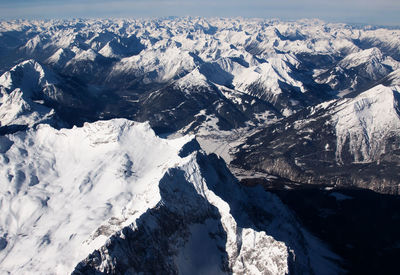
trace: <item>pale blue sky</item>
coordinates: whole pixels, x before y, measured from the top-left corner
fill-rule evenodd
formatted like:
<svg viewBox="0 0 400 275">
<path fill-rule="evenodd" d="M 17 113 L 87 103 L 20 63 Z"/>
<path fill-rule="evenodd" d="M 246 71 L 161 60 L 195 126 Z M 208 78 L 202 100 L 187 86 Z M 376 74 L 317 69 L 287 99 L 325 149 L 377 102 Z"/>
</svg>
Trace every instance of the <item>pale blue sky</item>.
<svg viewBox="0 0 400 275">
<path fill-rule="evenodd" d="M 236 16 L 270 18 L 279 18 L 285 20 L 292 20 L 304 18 L 318 18 L 330 22 L 361 23 L 387 25 L 400 25 L 400 0 L 276 0 L 203 0 L 199 1 L 193 0 L 110 0 L 71 0 L 67 1 L 59 0 L 0 0 L 0 19 L 25 18 L 29 19 L 56 18 L 113 18 L 117 17 L 128 18 L 139 18 L 173 16 L 235 17 Z"/>
</svg>

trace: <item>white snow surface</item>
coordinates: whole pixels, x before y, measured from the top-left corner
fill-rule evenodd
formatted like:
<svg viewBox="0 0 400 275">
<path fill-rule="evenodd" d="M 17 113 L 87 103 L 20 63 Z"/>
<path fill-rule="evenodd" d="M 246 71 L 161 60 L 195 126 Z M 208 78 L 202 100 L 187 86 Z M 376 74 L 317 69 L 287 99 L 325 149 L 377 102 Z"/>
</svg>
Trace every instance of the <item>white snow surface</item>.
<svg viewBox="0 0 400 275">
<path fill-rule="evenodd" d="M 160 45 L 159 48 L 156 47 L 143 51 L 138 55 L 121 59 L 113 68 L 110 76 L 111 78 L 116 75 L 125 74 L 132 74 L 139 76 L 144 73 L 145 75 L 144 83 L 163 82 L 167 82 L 177 76 L 184 75 L 193 70 L 196 66 L 188 51 L 182 51 L 173 45 Z"/>
<path fill-rule="evenodd" d="M 228 179 L 223 187 L 219 181 L 219 174 L 214 163 L 205 164 L 208 168 L 200 167 L 197 156 L 204 153 L 196 150 L 181 157 L 182 148 L 194 139 L 193 135 L 172 139 L 162 139 L 156 136 L 147 123 L 138 123 L 122 119 L 86 123 L 83 127 L 57 130 L 48 125 L 39 125 L 26 131 L 0 137 L 0 238 L 7 243 L 0 252 L 0 273 L 23 274 L 67 274 L 72 272 L 76 265 L 96 249 L 104 246 L 111 236 L 127 226 L 134 228 L 136 221 L 148 210 L 162 202 L 159 185 L 163 177 L 167 195 L 174 197 L 174 188 L 181 190 L 183 204 L 176 202 L 184 208 L 169 205 L 171 211 L 198 211 L 204 206 L 195 204 L 199 195 L 216 208 L 220 216 L 220 220 L 211 219 L 202 224 L 192 223 L 189 239 L 178 242 L 177 268 L 181 271 L 198 271 L 193 274 L 209 271 L 215 274 L 220 271 L 220 252 L 216 242 L 209 235 L 209 228 L 215 228 L 215 222 L 220 222 L 226 234 L 225 248 L 230 266 L 234 274 L 288 274 L 289 244 L 296 252 L 296 259 L 306 265 L 310 261 L 324 265 L 323 269 L 338 272 L 337 267 L 324 257 L 335 258 L 320 242 L 315 240 L 298 225 L 294 218 L 277 198 L 259 188 L 248 193 L 238 186 L 231 175 L 225 174 Z M 236 211 L 250 202 L 274 215 L 272 221 L 258 221 L 268 224 L 268 231 L 283 239 L 290 237 L 287 244 L 263 231 L 257 230 L 245 213 Z M 175 182 L 174 178 L 166 175 L 177 168 L 184 173 L 185 182 Z M 208 258 L 194 258 L 195 253 L 202 250 L 210 254 Z M 316 272 L 320 271 L 316 263 L 309 266 Z M 207 170 L 207 179 L 203 175 L 202 168 Z M 225 193 L 221 198 L 215 190 Z"/>
<path fill-rule="evenodd" d="M 392 86 L 400 86 L 400 69 L 398 69 L 394 71 L 387 76 L 387 78 L 391 83 Z"/>
<path fill-rule="evenodd" d="M 340 61 L 338 65 L 342 67 L 347 69 L 358 66 L 365 63 L 370 63 L 378 65 L 383 61 L 383 57 L 382 53 L 378 48 L 374 47 L 373 48 L 350 54 Z"/>
<path fill-rule="evenodd" d="M 302 54 L 341 56 L 348 55 L 340 62 L 339 67 L 350 68 L 368 62 L 367 72 L 373 76 L 391 72 L 386 68 L 400 69 L 400 63 L 384 53 L 378 48 L 390 50 L 395 53 L 400 49 L 400 30 L 365 27 L 359 28 L 343 24 L 331 24 L 318 20 L 301 20 L 294 22 L 285 22 L 277 20 L 233 18 L 199 18 L 185 17 L 172 19 L 122 20 L 63 20 L 33 21 L 17 20 L 0 22 L 0 32 L 17 31 L 25 32 L 27 38 L 23 42 L 21 49 L 32 55 L 44 56 L 42 61 L 50 65 L 80 67 L 80 63 L 95 65 L 98 57 L 115 59 L 105 78 L 110 82 L 117 81 L 124 77 L 135 77 L 146 83 L 166 83 L 180 79 L 200 68 L 202 63 L 216 65 L 227 78 L 223 83 L 214 83 L 228 86 L 235 90 L 274 102 L 286 91 L 282 90 L 280 82 L 304 93 L 308 91 L 301 78 L 292 71 L 300 65 L 295 55 Z M 355 41 L 365 41 L 371 44 L 369 49 L 361 50 Z M 217 82 L 221 79 L 214 79 L 208 75 L 206 81 Z M 287 116 L 294 111 L 289 109 L 281 109 Z M 134 37 L 138 45 L 125 42 Z M 130 51 L 140 44 L 139 51 Z M 206 73 L 200 69 L 201 75 Z"/>
<path fill-rule="evenodd" d="M 367 75 L 372 79 L 379 79 L 379 76 L 386 75 L 390 72 L 383 64 L 390 66 L 394 69 L 398 67 L 400 63 L 395 61 L 390 57 L 384 57 L 381 51 L 378 48 L 374 47 L 373 48 L 350 54 L 338 63 L 338 67 L 349 69 L 365 64 L 365 70 L 362 72 Z"/>
<path fill-rule="evenodd" d="M 335 67 L 329 69 L 328 71 L 331 71 L 329 76 L 325 76 L 321 78 L 316 77 L 316 82 L 322 84 L 328 84 L 333 89 L 340 89 L 341 81 L 348 78 L 352 80 L 348 90 L 346 89 L 337 94 L 340 98 L 347 94 L 359 84 L 359 78 L 367 78 L 374 81 L 377 81 L 388 75 L 391 72 L 398 69 L 400 65 L 400 63 L 389 56 L 385 56 L 376 46 L 368 49 L 354 52 L 349 54 L 337 63 Z M 352 70 L 357 70 L 358 74 L 352 79 L 348 74 L 352 72 Z M 322 70 L 320 73 L 324 74 L 326 71 Z"/>
<path fill-rule="evenodd" d="M 31 91 L 32 89 L 36 88 L 32 83 L 36 84 L 38 86 L 45 86 L 50 85 L 58 83 L 57 82 L 56 76 L 45 70 L 40 64 L 33 60 L 28 60 L 22 62 L 0 76 L 0 85 L 7 89 L 11 90 L 17 87 L 27 91 Z"/>
<path fill-rule="evenodd" d="M 154 207 L 160 200 L 158 183 L 169 168 L 178 168 L 183 170 L 188 180 L 201 195 L 217 208 L 221 216 L 221 221 L 228 238 L 226 246 L 230 264 L 235 273 L 260 274 L 267 271 L 277 274 L 287 274 L 287 246 L 263 232 L 257 232 L 250 228 L 242 228 L 240 237 L 236 223 L 230 212 L 229 205 L 207 188 L 200 174 L 195 153 L 183 158 L 178 155 L 183 146 L 189 142 L 193 137 L 188 136 L 172 140 L 159 139 L 146 123 L 137 123 L 122 119 L 116 119 L 109 121 L 100 121 L 77 128 L 57 130 L 47 125 L 40 125 L 29 131 L 1 137 L 0 192 L 0 235 L 7 241 L 7 245 L 0 253 L 1 272 L 16 274 L 66 274 L 71 272 L 77 263 L 86 257 L 89 253 L 103 245 L 113 233 L 132 223 L 148 209 Z M 241 240 L 242 248 L 238 251 L 237 238 Z M 252 259 L 253 264 L 242 259 Z"/>
<path fill-rule="evenodd" d="M 298 87 L 303 93 L 306 91 L 301 82 L 292 78 L 290 74 L 293 70 L 287 65 L 291 62 L 296 63 L 295 58 L 288 55 L 281 55 L 279 56 L 268 58 L 268 62 L 247 68 L 242 69 L 241 73 L 236 73 L 233 83 L 237 90 L 254 95 L 257 97 L 265 99 L 270 93 L 272 97 L 282 93 L 281 89 L 279 85 L 279 81 L 292 85 L 294 87 Z M 251 90 L 249 92 L 249 87 L 256 84 L 265 91 L 266 95 L 253 94 Z"/>
<path fill-rule="evenodd" d="M 385 151 L 385 139 L 391 135 L 400 133 L 400 117 L 399 94 L 400 88 L 397 86 L 387 87 L 382 85 L 378 85 L 352 99 L 347 99 L 339 102 L 338 106 L 334 110 L 334 114 L 332 118 L 333 125 L 335 126 L 337 139 L 336 158 L 340 164 L 342 161 L 342 155 L 345 150 L 344 146 L 349 142 L 349 151 L 354 157 L 354 162 L 369 162 L 376 161 Z"/>
<path fill-rule="evenodd" d="M 252 228 L 241 227 L 233 215 L 231 207 L 235 207 L 220 197 L 213 191 L 208 188 L 208 185 L 200 173 L 201 169 L 199 165 L 195 160 L 195 155 L 192 154 L 182 166 L 186 178 L 193 186 L 196 190 L 198 194 L 205 198 L 209 203 L 217 208 L 220 215 L 223 228 L 226 233 L 226 239 L 225 249 L 228 255 L 229 265 L 234 274 L 262 274 L 266 272 L 273 274 L 287 274 L 288 270 L 288 249 L 285 243 L 276 240 L 263 231 L 258 231 Z M 207 226 L 207 221 L 204 225 L 198 226 L 191 226 L 192 236 L 182 252 L 186 254 L 195 248 L 198 252 L 204 246 L 208 247 L 213 246 L 208 239 L 202 240 L 202 244 L 197 248 L 192 247 L 198 238 L 204 237 Z M 244 203 L 248 197 L 237 186 L 230 184 L 223 188 L 228 188 L 227 198 L 233 198 L 233 204 L 237 204 Z M 178 261 L 187 262 L 181 266 L 187 268 L 191 266 L 187 259 L 182 259 L 182 253 L 178 257 Z M 215 248 L 209 250 L 210 262 L 214 260 L 212 254 L 216 252 Z M 217 180 L 214 175 L 210 174 L 211 180 Z M 269 202 L 273 205 L 273 199 Z M 242 217 L 247 217 L 244 213 Z M 274 207 L 280 207 L 275 204 Z M 190 201 L 195 201 L 191 198 Z M 265 199 L 269 200 L 266 196 Z"/>
<path fill-rule="evenodd" d="M 336 161 L 341 164 L 348 145 L 355 163 L 366 163 L 378 160 L 385 151 L 385 138 L 400 134 L 399 77 L 400 63 L 384 52 L 400 52 L 400 31 L 370 27 L 358 28 L 342 24 L 329 24 L 316 20 L 301 20 L 293 23 L 274 20 L 233 18 L 229 19 L 178 18 L 146 20 L 98 20 L 0 21 L 0 32 L 17 31 L 25 32 L 27 39 L 19 50 L 42 57 L 43 64 L 62 67 L 79 63 L 96 65 L 95 60 L 113 58 L 106 81 L 120 80 L 124 76 L 140 79 L 144 84 L 171 83 L 187 93 L 199 91 L 198 87 L 218 87 L 222 95 L 240 105 L 242 98 L 236 94 L 248 94 L 274 104 L 284 92 L 279 83 L 284 83 L 305 94 L 308 90 L 294 72 L 301 63 L 295 55 L 300 53 L 339 56 L 346 56 L 335 65 L 339 74 L 365 64 L 365 73 L 377 81 L 384 76 L 391 81 L 391 88 L 379 84 L 354 98 L 325 102 L 313 108 L 315 112 L 320 108 L 329 110 L 336 133 Z M 235 273 L 256 274 L 264 269 L 274 274 L 287 272 L 288 247 L 265 232 L 258 232 L 250 228 L 239 228 L 230 212 L 229 205 L 207 188 L 198 172 L 199 168 L 193 155 L 183 158 L 177 154 L 193 137 L 166 140 L 156 137 L 148 125 L 118 119 L 87 124 L 81 128 L 57 130 L 45 125 L 40 125 L 33 129 L 0 138 L 0 238 L 7 240 L 7 245 L 0 253 L 0 272 L 21 273 L 70 273 L 75 265 L 122 227 L 130 225 L 148 209 L 154 207 L 160 200 L 158 182 L 170 168 L 180 168 L 199 193 L 218 209 L 228 240 L 226 248 L 231 266 Z M 35 93 L 41 92 L 48 96 L 57 96 L 57 77 L 34 60 L 26 60 L 0 76 L 0 126 L 13 125 L 33 126 L 54 116 L 54 111 L 33 100 Z M 218 154 L 229 163 L 236 147 L 252 133 L 245 127 L 229 131 L 218 130 L 216 117 L 201 111 L 198 115 L 207 115 L 206 121 L 196 129 L 199 143 L 206 152 Z M 117 43 L 135 36 L 144 48 L 138 52 L 128 55 L 128 46 Z M 193 237 L 182 249 L 190 254 L 196 234 L 204 235 L 208 224 L 192 226 Z M 184 268 L 192 267 L 191 259 L 177 255 Z M 368 41 L 370 49 L 360 49 L 354 41 Z M 323 82 L 336 86 L 334 73 Z M 284 116 L 292 115 L 292 108 L 286 107 L 280 110 Z M 269 112 L 255 114 L 268 117 Z M 258 259 L 248 263 L 242 259 Z M 240 238 L 241 250 L 236 249 Z M 317 71 L 315 77 L 326 70 Z M 300 120 L 294 127 L 301 127 Z M 204 247 L 211 247 L 206 240 Z"/>
<path fill-rule="evenodd" d="M 54 114 L 54 110 L 44 106 L 33 99 L 41 93 L 40 97 L 57 97 L 59 92 L 55 85 L 58 83 L 57 77 L 49 71 L 45 70 L 40 64 L 33 60 L 27 60 L 15 66 L 9 71 L 0 76 L 0 126 L 15 125 L 23 125 L 32 126 L 37 123 L 50 119 Z"/>
<path fill-rule="evenodd" d="M 282 53 L 316 53 L 321 54 L 360 51 L 354 40 L 368 40 L 373 44 L 378 45 L 382 44 L 389 48 L 396 49 L 400 46 L 400 30 L 396 29 L 359 28 L 343 24 L 332 24 L 317 20 L 301 20 L 293 22 L 286 22 L 278 20 L 233 18 L 212 18 L 208 19 L 188 17 L 171 19 L 81 20 L 58 20 L 38 21 L 16 20 L 0 22 L 0 32 L 15 31 L 28 31 L 30 38 L 22 48 L 32 51 L 39 49 L 71 48 L 77 45 L 85 45 L 97 52 L 102 51 L 106 57 L 113 51 L 109 42 L 115 39 L 115 35 L 119 35 L 125 38 L 135 36 L 148 48 L 161 48 L 167 45 L 177 47 L 181 52 L 190 51 L 195 52 L 205 61 L 216 61 L 220 58 L 227 57 L 241 57 L 252 65 L 255 60 L 253 55 L 266 59 L 277 54 L 276 50 Z M 252 46 L 246 50 L 246 46 Z"/>
<path fill-rule="evenodd" d="M 46 125 L 41 125 L 25 133 L 1 137 L 1 155 L 0 174 L 1 182 L 0 235 L 5 237 L 8 243 L 5 249 L 0 252 L 1 271 L 15 274 L 29 273 L 44 274 L 65 274 L 71 272 L 76 264 L 85 257 L 98 245 L 102 245 L 111 233 L 152 207 L 160 200 L 158 188 L 158 182 L 167 168 L 176 166 L 181 160 L 178 153 L 182 146 L 192 138 L 186 137 L 174 140 L 163 140 L 156 137 L 148 124 L 139 124 L 121 119 L 110 121 L 101 121 L 79 128 L 56 130 Z M 119 225 L 105 236 L 100 235 L 93 240 L 91 236 L 103 223 L 113 217 L 118 217 Z"/>
</svg>

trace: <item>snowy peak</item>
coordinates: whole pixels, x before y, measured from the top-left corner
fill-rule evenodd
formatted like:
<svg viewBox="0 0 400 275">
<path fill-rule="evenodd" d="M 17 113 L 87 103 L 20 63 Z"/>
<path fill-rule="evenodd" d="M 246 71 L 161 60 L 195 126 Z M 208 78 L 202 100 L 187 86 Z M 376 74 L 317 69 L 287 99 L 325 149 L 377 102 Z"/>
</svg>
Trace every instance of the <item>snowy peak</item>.
<svg viewBox="0 0 400 275">
<path fill-rule="evenodd" d="M 118 49 L 118 44 L 117 44 L 113 41 L 109 42 L 99 51 L 100 54 L 104 56 L 104 57 L 115 58 L 121 57 L 121 53 L 122 53 L 121 49 Z"/>
<path fill-rule="evenodd" d="M 174 86 L 175 86 L 183 91 L 187 93 L 194 92 L 195 88 L 204 87 L 209 87 L 209 84 L 207 79 L 204 75 L 204 74 L 199 71 L 199 68 L 197 68 L 192 71 L 186 75 L 175 82 Z"/>
<path fill-rule="evenodd" d="M 396 59 L 399 43 L 386 44 L 400 36 L 398 30 L 373 30 L 361 29 L 341 24 L 329 24 L 319 21 L 302 20 L 297 22 L 283 22 L 278 20 L 240 19 L 167 18 L 154 20 L 57 20 L 46 22 L 2 22 L 2 31 L 18 29 L 22 34 L 16 37 L 17 45 L 26 45 L 26 52 L 10 48 L 10 54 L 18 54 L 27 58 L 33 58 L 71 79 L 87 84 L 87 89 L 76 88 L 71 94 L 89 96 L 105 90 L 113 98 L 127 99 L 131 102 L 136 101 L 144 91 L 152 92 L 161 88 L 165 88 L 180 80 L 197 68 L 206 78 L 207 83 L 230 91 L 229 97 L 239 101 L 238 94 L 245 94 L 248 98 L 252 97 L 276 110 L 282 115 L 287 116 L 307 106 L 320 103 L 321 99 L 366 90 L 393 70 L 400 67 Z M 100 111 L 102 117 L 117 117 L 112 115 L 105 115 Z M 310 71 L 315 71 L 317 76 L 311 75 Z M 361 50 L 361 45 L 368 50 Z"/>
<path fill-rule="evenodd" d="M 381 155 L 385 152 L 386 139 L 395 133 L 400 132 L 400 115 L 399 102 L 400 96 L 399 91 L 395 88 L 386 87 L 381 84 L 367 91 L 348 101 L 336 108 L 337 112 L 333 117 L 336 130 L 337 142 L 336 157 L 339 162 L 343 162 L 342 157 L 346 142 L 349 142 L 350 152 L 354 157 L 354 162 L 368 162 L 377 161 Z"/>
<path fill-rule="evenodd" d="M 336 108 L 338 117 L 345 117 L 344 113 L 348 113 L 358 117 L 363 121 L 369 121 L 370 119 L 374 121 L 374 127 L 380 127 L 385 128 L 384 124 L 391 123 L 397 124 L 399 119 L 398 113 L 399 99 L 399 92 L 397 87 L 387 87 L 382 85 L 378 85 L 360 94 L 353 99 L 345 100 L 345 103 Z"/>
<path fill-rule="evenodd" d="M 384 58 L 381 51 L 377 48 L 370 48 L 372 49 L 365 50 L 357 53 L 351 54 L 339 62 L 338 66 L 345 69 L 350 69 L 360 67 L 362 67 L 359 73 L 361 77 L 365 77 L 375 81 L 380 79 L 390 73 L 388 67 L 383 65 Z"/>
<path fill-rule="evenodd" d="M 17 87 L 27 92 L 34 90 L 32 89 L 42 88 L 46 86 L 56 84 L 57 82 L 56 76 L 45 69 L 37 62 L 33 60 L 28 60 L 22 62 L 14 67 L 9 71 L 3 74 L 0 78 L 0 85 L 7 89 L 11 91 Z"/>
<path fill-rule="evenodd" d="M 366 63 L 376 64 L 379 65 L 383 60 L 383 54 L 378 48 L 374 47 L 373 48 L 350 54 L 340 61 L 338 65 L 343 68 L 349 69 L 350 68 L 356 67 Z"/>
<path fill-rule="evenodd" d="M 305 92 L 304 88 L 301 82 L 292 78 L 291 73 L 292 73 L 292 69 L 289 62 L 297 62 L 289 56 L 285 55 L 277 55 L 274 57 L 272 57 L 266 60 L 266 62 L 262 63 L 257 66 L 251 67 L 245 70 L 235 78 L 234 82 L 238 88 L 238 90 L 247 90 L 251 85 L 258 84 L 264 88 L 260 92 L 265 91 L 267 96 L 268 92 L 274 94 L 274 95 L 282 93 L 279 83 L 285 83 L 294 87 L 299 88 L 303 92 Z"/>
<path fill-rule="evenodd" d="M 160 198 L 158 194 L 158 182 L 168 168 L 182 161 L 178 154 L 182 147 L 190 138 L 184 138 L 168 141 L 157 138 L 147 124 L 140 124 L 120 119 L 106 122 L 101 121 L 79 128 L 56 130 L 47 125 L 42 125 L 23 134 L 1 138 L 1 143 L 5 156 L 11 160 L 6 164 L 1 164 L 1 178 L 9 179 L 1 198 L 5 205 L 20 205 L 12 211 L 7 211 L 5 206 L 1 209 L 0 230 L 2 236 L 7 236 L 7 247 L 0 252 L 1 269 L 13 272 L 28 272 L 49 273 L 55 270 L 59 273 L 67 273 L 97 245 L 103 243 L 109 235 L 99 235 L 100 240 L 89 239 L 92 233 L 105 222 L 114 216 L 119 220 L 121 225 L 116 227 L 116 231 L 126 222 L 130 223 L 150 207 L 154 207 Z M 20 154 L 25 151 L 29 158 L 25 158 Z M 86 246 L 81 243 L 85 241 L 89 242 Z M 22 199 L 25 204 L 18 204 Z M 113 232 L 112 226 L 109 231 Z"/>
<path fill-rule="evenodd" d="M 244 189 L 230 173 L 223 161 L 215 156 L 205 156 L 192 136 L 170 140 L 162 139 L 156 136 L 147 123 L 138 123 L 121 119 L 86 124 L 79 128 L 57 130 L 47 125 L 42 125 L 26 132 L 0 138 L 0 147 L 7 162 L 0 162 L 0 179 L 7 183 L 0 195 L 3 206 L 0 210 L 0 234 L 7 245 L 0 251 L 0 262 L 3 270 L 12 273 L 71 273 L 76 266 L 76 272 L 109 272 L 115 270 L 142 272 L 161 271 L 172 273 L 194 270 L 192 254 L 196 249 L 203 248 L 205 257 L 195 266 L 203 271 L 213 269 L 213 273 L 248 273 L 268 271 L 277 274 L 287 274 L 289 263 L 296 257 L 294 268 L 300 272 L 319 268 L 309 264 L 312 258 L 324 262 L 324 267 L 333 271 L 338 268 L 320 255 L 330 255 L 319 242 L 312 239 L 301 229 L 294 218 L 276 198 L 260 189 Z M 254 209 L 266 215 L 280 214 L 272 222 L 255 220 Z M 142 255 L 141 247 L 145 247 L 146 258 Z M 286 239 L 288 244 L 275 238 Z M 133 254 L 130 247 L 136 247 Z M 168 250 L 159 250 L 165 246 Z"/>
<path fill-rule="evenodd" d="M 41 122 L 52 122 L 55 114 L 53 110 L 42 105 L 41 102 L 34 102 L 30 99 L 25 97 L 24 92 L 17 88 L 10 93 L 7 92 L 4 88 L 0 87 L 0 91 L 2 96 L 0 102 L 0 128 L 2 134 L 16 131 L 23 129 L 27 126 L 29 127 Z M 8 126 L 12 126 L 9 129 Z"/>
<path fill-rule="evenodd" d="M 2 96 L 0 100 L 0 126 L 9 126 L 13 125 L 28 126 L 32 126 L 39 122 L 50 121 L 54 115 L 54 111 L 47 107 L 43 106 L 43 100 L 47 98 L 55 98 L 60 96 L 60 92 L 55 85 L 59 82 L 56 75 L 49 71 L 33 60 L 27 60 L 15 66 L 9 71 L 5 72 L 0 78 L 0 87 Z"/>
<path fill-rule="evenodd" d="M 101 50 L 98 52 L 105 57 L 114 58 L 118 58 L 120 59 L 124 57 L 127 57 L 141 53 L 139 52 L 145 48 L 135 36 L 130 36 L 132 37 L 124 38 L 115 38 L 111 40 L 103 47 L 102 46 Z"/>
<path fill-rule="evenodd" d="M 71 63 L 75 62 L 84 61 L 95 61 L 95 60 L 98 55 L 96 52 L 91 49 L 83 50 L 77 47 L 74 47 L 71 49 L 75 54 L 74 58 L 70 61 Z"/>
<path fill-rule="evenodd" d="M 349 54 L 332 68 L 320 74 L 316 77 L 316 82 L 323 84 L 328 84 L 332 89 L 336 90 L 338 96 L 342 97 L 352 92 L 359 93 L 376 84 L 386 76 L 393 70 L 397 69 L 398 63 L 390 57 L 385 57 L 379 49 L 375 47 L 369 49 Z"/>
<path fill-rule="evenodd" d="M 194 59 L 187 51 L 184 51 L 176 47 L 162 47 L 159 49 L 151 49 L 140 52 L 140 54 L 135 56 L 124 58 L 113 66 L 112 71 L 109 77 L 110 81 L 124 75 L 133 75 L 138 78 L 142 78 L 143 83 L 147 84 L 154 83 L 163 83 L 182 77 L 195 68 L 196 66 Z"/>
<path fill-rule="evenodd" d="M 64 49 L 60 48 L 51 56 L 44 62 L 47 64 L 48 64 L 52 65 L 56 67 L 60 67 L 65 66 L 68 61 L 72 59 L 75 55 L 76 54 L 72 51 L 68 49 Z"/>
<path fill-rule="evenodd" d="M 382 85 L 378 85 L 352 98 L 331 100 L 306 109 L 252 134 L 243 147 L 239 149 L 235 159 L 230 164 L 242 166 L 244 162 L 247 170 L 249 166 L 256 171 L 262 168 L 265 172 L 287 178 L 293 181 L 347 187 L 351 186 L 371 189 L 375 191 L 393 194 L 399 194 L 398 183 L 399 168 L 400 106 L 400 95 L 398 86 L 389 87 Z"/>
</svg>

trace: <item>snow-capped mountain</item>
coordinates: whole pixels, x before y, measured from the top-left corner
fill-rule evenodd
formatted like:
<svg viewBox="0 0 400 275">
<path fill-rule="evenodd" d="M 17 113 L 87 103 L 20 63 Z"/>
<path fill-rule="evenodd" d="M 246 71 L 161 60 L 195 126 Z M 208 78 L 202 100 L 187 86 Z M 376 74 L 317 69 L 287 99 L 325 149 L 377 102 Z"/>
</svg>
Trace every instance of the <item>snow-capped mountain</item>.
<svg viewBox="0 0 400 275">
<path fill-rule="evenodd" d="M 32 126 L 43 121 L 51 120 L 55 111 L 43 105 L 44 99 L 55 99 L 58 97 L 63 96 L 56 86 L 57 82 L 57 78 L 49 72 L 44 70 L 42 66 L 33 60 L 29 60 L 21 63 L 14 67 L 9 71 L 5 72 L 0 78 L 1 99 L 0 106 L 0 127 L 11 126 Z"/>
<path fill-rule="evenodd" d="M 247 140 L 239 151 L 235 164 L 253 169 L 260 169 L 295 181 L 343 186 L 354 186 L 363 187 L 386 193 L 398 194 L 399 157 L 400 119 L 400 99 L 399 86 L 388 86 L 378 85 L 352 98 L 329 101 L 309 108 L 256 133 Z"/>
<path fill-rule="evenodd" d="M 87 111 L 96 112 L 96 103 L 94 92 L 87 94 L 81 94 L 80 91 L 86 88 L 86 85 L 77 81 L 58 74 L 47 67 L 31 59 L 18 64 L 0 76 L 0 87 L 2 95 L 0 102 L 0 126 L 2 126 L 2 132 L 6 133 L 15 129 L 29 127 L 43 122 L 52 124 L 53 126 L 60 127 L 68 125 L 70 120 L 77 121 L 76 117 L 83 114 L 91 114 Z"/>
<path fill-rule="evenodd" d="M 354 53 L 351 53 L 336 64 L 336 66 L 328 70 L 317 76 L 317 82 L 321 84 L 328 84 L 332 89 L 337 91 L 342 96 L 352 92 L 360 92 L 383 78 L 393 71 L 397 69 L 400 63 L 389 57 L 384 58 L 382 52 L 376 47 Z"/>
<path fill-rule="evenodd" d="M 337 112 L 333 115 L 333 124 L 335 125 L 337 141 L 336 142 L 336 152 L 337 162 L 343 163 L 343 155 L 347 153 L 344 148 L 345 144 L 348 143 L 353 162 L 370 162 L 377 161 L 386 151 L 387 139 L 397 135 L 400 131 L 400 100 L 399 87 L 387 87 L 379 85 L 371 89 L 344 103 L 340 106 L 336 107 Z"/>
<path fill-rule="evenodd" d="M 0 233 L 3 245 L 0 255 L 2 272 L 18 273 L 67 274 L 75 269 L 76 274 L 86 274 L 90 271 L 111 273 L 142 272 L 189 273 L 193 270 L 199 273 L 261 273 L 286 274 L 290 268 L 300 273 L 312 270 L 319 274 L 319 266 L 313 262 L 325 263 L 324 270 L 334 274 L 341 269 L 324 257 L 336 258 L 297 223 L 294 218 L 276 197 L 257 188 L 245 188 L 239 185 L 226 167 L 223 161 L 215 156 L 206 156 L 194 138 L 189 136 L 171 140 L 161 139 L 155 135 L 148 125 L 120 119 L 91 123 L 79 128 L 57 130 L 47 125 L 40 125 L 28 131 L 1 137 L 2 162 L 0 171 L 2 179 Z M 261 215 L 271 217 L 266 220 L 258 220 Z"/>
<path fill-rule="evenodd" d="M 187 17 L 149 20 L 96 20 L 0 21 L 0 28 L 0 222 L 0 271 L 7 273 L 63 273 L 86 274 L 101 273 L 266 274 L 338 274 L 351 264 L 337 257 L 304 228 L 309 222 L 299 221 L 276 196 L 263 190 L 278 185 L 285 191 L 313 184 L 324 187 L 323 196 L 333 199 L 338 209 L 350 197 L 334 190 L 341 187 L 370 189 L 382 193 L 399 194 L 400 132 L 400 29 L 327 23 L 317 20 L 304 20 L 293 22 L 260 19 L 220 18 L 207 19 Z M 312 231 L 319 237 L 329 241 L 324 232 Z M 335 244 L 330 243 L 335 252 L 346 256 Z"/>
<path fill-rule="evenodd" d="M 170 85 L 197 70 L 206 78 L 206 82 L 224 94 L 229 104 L 233 104 L 244 120 L 256 120 L 262 117 L 266 111 L 287 116 L 305 107 L 318 103 L 341 92 L 371 85 L 382 77 L 399 67 L 396 57 L 399 45 L 394 42 L 400 34 L 395 30 L 371 29 L 361 29 L 341 24 L 328 24 L 318 21 L 285 22 L 266 20 L 180 18 L 171 20 L 128 20 L 102 21 L 88 20 L 35 22 L 19 21 L 1 23 L 2 35 L 8 38 L 4 51 L 0 51 L 4 64 L 0 70 L 6 72 L 17 59 L 33 59 L 55 71 L 86 84 L 77 88 L 76 94 L 92 95 L 94 91 L 107 99 L 115 107 L 116 101 L 127 106 L 116 109 L 104 103 L 92 114 L 81 114 L 87 117 L 125 117 L 138 120 L 132 113 L 141 106 L 135 102 L 161 89 L 167 90 Z M 261 101 L 269 107 L 255 108 L 247 113 L 238 102 L 242 100 L 242 93 L 252 100 Z M 172 122 L 164 115 L 157 124 L 168 124 Z M 162 108 L 169 111 L 177 106 L 171 104 Z M 230 127 L 240 125 L 230 121 Z M 195 100 L 191 105 L 200 105 Z M 217 105 L 215 101 L 206 103 Z M 250 103 L 245 109 L 252 108 Z M 122 112 L 129 109 L 129 114 Z M 12 36 L 11 31 L 17 32 Z"/>
</svg>

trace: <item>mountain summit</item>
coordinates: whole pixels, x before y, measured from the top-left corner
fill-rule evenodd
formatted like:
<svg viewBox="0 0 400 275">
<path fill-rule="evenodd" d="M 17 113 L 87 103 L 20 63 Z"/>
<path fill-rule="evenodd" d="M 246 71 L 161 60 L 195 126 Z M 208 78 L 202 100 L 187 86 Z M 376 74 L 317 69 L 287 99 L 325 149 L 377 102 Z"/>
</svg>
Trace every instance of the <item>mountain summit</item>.
<svg viewBox="0 0 400 275">
<path fill-rule="evenodd" d="M 4 273 L 145 274 L 297 274 L 388 273 L 396 266 L 398 220 L 400 160 L 400 107 L 399 103 L 400 29 L 327 23 L 317 20 L 286 22 L 278 20 L 227 18 L 186 18 L 111 20 L 94 20 L 0 21 L 0 267 Z"/>
</svg>

